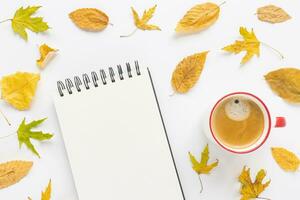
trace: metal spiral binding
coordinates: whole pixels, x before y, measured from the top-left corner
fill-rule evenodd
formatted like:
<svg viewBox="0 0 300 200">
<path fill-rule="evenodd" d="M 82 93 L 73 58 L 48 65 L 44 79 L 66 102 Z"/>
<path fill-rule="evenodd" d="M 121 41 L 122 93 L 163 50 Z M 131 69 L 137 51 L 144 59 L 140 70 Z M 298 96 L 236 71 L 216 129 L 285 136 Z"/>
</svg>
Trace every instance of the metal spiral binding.
<svg viewBox="0 0 300 200">
<path fill-rule="evenodd" d="M 108 77 L 106 72 L 104 69 L 100 69 L 99 73 L 92 71 L 90 75 L 84 73 L 81 78 L 78 76 L 74 76 L 73 81 L 69 78 L 65 79 L 65 81 L 57 81 L 57 86 L 59 94 L 62 98 L 65 95 L 63 90 L 67 90 L 68 94 L 73 94 L 74 90 L 72 89 L 76 89 L 77 92 L 81 92 L 84 86 L 85 90 L 89 90 L 93 84 L 94 88 L 99 86 L 99 79 L 103 85 L 107 85 L 108 83 L 107 81 L 108 79 L 112 82 L 110 83 L 114 83 L 118 80 L 116 80 L 116 76 L 118 76 L 121 81 L 125 79 L 124 72 L 124 71 L 121 65 L 117 65 L 117 69 L 116 71 L 111 67 L 108 68 Z M 140 77 L 141 73 L 138 61 L 135 61 L 134 64 L 135 68 L 135 72 L 134 73 L 132 70 L 130 63 L 126 63 L 126 68 L 125 70 L 127 74 L 129 79 L 133 77 L 135 73 L 138 77 L 139 75 Z"/>
</svg>

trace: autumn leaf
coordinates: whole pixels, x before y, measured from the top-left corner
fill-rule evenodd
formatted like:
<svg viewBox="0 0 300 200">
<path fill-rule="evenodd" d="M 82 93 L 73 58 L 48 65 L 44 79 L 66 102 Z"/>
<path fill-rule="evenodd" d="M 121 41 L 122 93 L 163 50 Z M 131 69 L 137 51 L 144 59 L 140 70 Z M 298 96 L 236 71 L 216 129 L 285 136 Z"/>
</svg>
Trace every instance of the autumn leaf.
<svg viewBox="0 0 300 200">
<path fill-rule="evenodd" d="M 124 35 L 119 37 L 128 37 L 134 34 L 138 29 L 143 30 L 161 30 L 158 26 L 154 25 L 148 24 L 149 20 L 152 18 L 157 6 L 156 4 L 155 6 L 149 9 L 144 11 L 142 17 L 140 18 L 138 14 L 132 6 L 131 9 L 133 14 L 134 22 L 134 23 L 137 28 L 131 33 L 128 35 Z"/>
<path fill-rule="evenodd" d="M 279 55 L 282 60 L 284 57 L 282 53 L 276 49 L 264 42 L 259 41 L 256 36 L 253 30 L 249 31 L 244 27 L 240 27 L 240 31 L 239 29 L 240 34 L 243 38 L 243 40 L 237 40 L 232 44 L 224 47 L 222 50 L 226 51 L 231 53 L 238 54 L 243 51 L 247 52 L 246 53 L 244 57 L 242 59 L 241 64 L 244 64 L 250 60 L 255 54 L 258 58 L 260 55 L 260 46 L 263 45 L 269 48 L 275 52 Z"/>
<path fill-rule="evenodd" d="M 48 30 L 49 28 L 48 23 L 44 22 L 42 17 L 32 17 L 41 6 L 29 6 L 26 8 L 22 8 L 24 7 L 19 8 L 15 13 L 14 17 L 12 19 L 8 19 L 1 22 L 7 21 L 11 21 L 12 23 L 12 28 L 14 32 L 21 36 L 24 40 L 28 41 L 28 35 L 26 31 L 26 29 L 28 29 L 35 33 L 44 32 Z"/>
<path fill-rule="evenodd" d="M 33 164 L 33 162 L 27 161 L 11 161 L 9 162 L 8 162 L 0 164 L 0 189 L 8 187 L 18 182 L 26 176 L 29 172 Z"/>
<path fill-rule="evenodd" d="M 202 72 L 206 59 L 206 58 L 208 51 L 204 52 L 195 54 L 187 57 L 182 60 L 176 67 L 176 68 L 173 73 L 171 82 L 174 90 L 175 91 L 179 93 L 185 93 L 187 92 L 195 85 L 199 78 Z"/>
<path fill-rule="evenodd" d="M 287 101 L 293 103 L 300 103 L 300 70 L 296 68 L 282 68 L 274 71 L 272 71 L 265 75 L 265 79 L 269 85 L 272 90 L 282 98 Z"/>
<path fill-rule="evenodd" d="M 216 22 L 219 17 L 220 11 L 220 6 L 209 2 L 210 3 L 205 3 L 196 5 L 189 10 L 188 10 L 184 16 L 178 23 L 175 29 L 177 33 L 190 33 L 200 31 L 205 29 L 209 27 Z M 226 2 L 222 3 L 223 4 Z"/>
<path fill-rule="evenodd" d="M 208 164 L 209 156 L 209 149 L 207 144 L 206 146 L 202 152 L 201 155 L 201 160 L 199 163 L 197 160 L 189 151 L 190 162 L 191 160 L 193 170 L 199 175 L 199 179 L 201 186 L 201 191 L 199 192 L 202 192 L 203 188 L 201 179 L 200 178 L 200 174 L 209 174 L 211 170 L 217 166 L 218 166 L 218 160 L 215 162 L 211 164 Z"/>
<path fill-rule="evenodd" d="M 109 18 L 105 13 L 98 9 L 94 8 L 82 8 L 74 11 L 69 14 L 70 19 L 80 28 L 84 30 L 91 31 L 100 31 L 106 28 L 109 23 Z"/>
<path fill-rule="evenodd" d="M 36 62 L 38 66 L 40 69 L 44 69 L 47 64 L 55 55 L 57 51 L 57 49 L 54 49 L 50 47 L 46 44 L 44 44 L 39 47 L 40 57 Z"/>
<path fill-rule="evenodd" d="M 269 185 L 271 181 L 270 180 L 264 183 L 262 183 L 264 178 L 265 178 L 266 174 L 265 170 L 262 169 L 257 173 L 256 178 L 254 182 L 252 182 L 250 175 L 250 169 L 245 167 L 244 167 L 239 177 L 239 182 L 241 183 L 240 194 L 242 195 L 241 200 L 248 200 L 257 198 L 266 199 L 268 199 L 259 196 Z"/>
<path fill-rule="evenodd" d="M 51 196 L 51 191 L 52 189 L 51 184 L 51 180 L 50 180 L 47 187 L 43 193 L 42 191 L 42 195 L 41 200 L 50 200 Z"/>
<path fill-rule="evenodd" d="M 281 8 L 274 5 L 266 5 L 268 6 L 264 6 L 257 9 L 257 15 L 259 20 L 271 23 L 279 23 L 284 22 L 292 18 Z"/>
<path fill-rule="evenodd" d="M 236 54 L 237 54 L 243 51 L 246 51 L 246 55 L 243 58 L 241 62 L 241 64 L 246 64 L 244 63 L 248 62 L 255 54 L 258 58 L 260 54 L 260 42 L 257 38 L 253 30 L 250 32 L 245 28 L 244 27 L 240 27 L 240 34 L 243 38 L 245 40 L 240 41 L 240 40 L 235 41 L 235 43 L 227 46 L 223 48 L 223 50 Z"/>
<path fill-rule="evenodd" d="M 1 79 L 1 93 L 2 97 L 1 98 L 8 102 L 10 104 L 15 108 L 19 110 L 26 110 L 30 108 L 30 105 L 32 101 L 35 94 L 38 82 L 40 79 L 40 75 L 38 74 L 23 72 L 18 72 L 16 73 L 11 75 L 5 76 Z"/>
<path fill-rule="evenodd" d="M 51 195 L 52 189 L 51 180 L 50 180 L 47 187 L 46 187 L 45 191 L 42 191 L 41 198 L 41 200 L 49 200 L 51 199 Z M 32 200 L 31 197 L 28 197 L 28 200 Z"/>
<path fill-rule="evenodd" d="M 52 134 L 48 133 L 44 133 L 41 131 L 32 131 L 31 129 L 36 127 L 42 123 L 46 120 L 46 118 L 39 120 L 33 121 L 27 124 L 25 122 L 25 118 L 24 118 L 17 131 L 20 149 L 23 144 L 25 144 L 26 145 L 28 149 L 29 149 L 35 154 L 39 157 L 40 157 L 39 153 L 37 152 L 35 148 L 31 142 L 31 139 L 34 139 L 40 141 L 48 140 L 52 138 L 53 136 Z"/>
<path fill-rule="evenodd" d="M 300 163 L 300 159 L 292 152 L 284 148 L 276 147 L 272 147 L 271 149 L 273 158 L 274 158 L 277 163 L 283 170 L 288 171 L 294 172 L 298 170 Z"/>
</svg>

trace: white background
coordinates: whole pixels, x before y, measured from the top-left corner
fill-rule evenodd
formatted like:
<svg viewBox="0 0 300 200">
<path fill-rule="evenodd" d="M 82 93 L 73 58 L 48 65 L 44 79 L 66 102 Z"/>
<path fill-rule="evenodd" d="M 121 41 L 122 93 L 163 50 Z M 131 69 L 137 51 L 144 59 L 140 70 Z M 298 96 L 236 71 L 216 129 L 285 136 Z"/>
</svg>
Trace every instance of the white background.
<svg viewBox="0 0 300 200">
<path fill-rule="evenodd" d="M 286 66 L 299 67 L 300 28 L 299 1 L 262 0 L 258 1 L 248 0 L 229 0 L 223 5 L 219 20 L 207 30 L 196 34 L 185 36 L 177 36 L 174 31 L 177 22 L 187 10 L 200 1 L 191 0 L 155 1 L 145 1 L 113 0 L 107 1 L 85 0 L 69 1 L 65 0 L 39 1 L 8 1 L 0 0 L 0 19 L 11 18 L 18 7 L 30 5 L 43 5 L 37 14 L 43 16 L 52 28 L 46 34 L 29 34 L 29 41 L 25 42 L 11 30 L 10 22 L 0 24 L 0 77 L 17 71 L 40 72 L 41 76 L 36 96 L 29 111 L 19 112 L 1 100 L 0 107 L 12 122 L 14 126 L 10 128 L 6 125 L 4 120 L 0 119 L 0 136 L 6 135 L 13 132 L 24 117 L 30 120 L 48 117 L 48 119 L 39 129 L 54 133 L 55 137 L 49 142 L 33 142 L 41 156 L 40 160 L 25 148 L 19 149 L 16 135 L 0 140 L 0 162 L 19 159 L 34 161 L 34 165 L 29 175 L 17 184 L 6 189 L 0 190 L 0 199 L 11 200 L 25 200 L 29 195 L 34 199 L 39 199 L 41 190 L 46 186 L 51 177 L 53 184 L 53 200 L 75 200 L 75 193 L 51 96 L 51 91 L 55 91 L 57 80 L 98 69 L 139 59 L 141 65 L 150 68 L 153 77 L 181 179 L 187 200 L 195 200 L 199 199 L 212 200 L 222 199 L 229 200 L 239 199 L 239 185 L 237 178 L 244 165 L 250 166 L 253 174 L 263 167 L 267 172 L 267 178 L 272 180 L 270 185 L 262 195 L 276 200 L 288 199 L 293 200 L 299 197 L 300 173 L 284 173 L 271 158 L 270 146 L 284 146 L 300 155 L 299 106 L 289 105 L 273 94 L 264 80 L 263 75 L 272 70 Z M 262 98 L 270 108 L 273 118 L 278 115 L 287 117 L 287 128 L 272 130 L 270 138 L 262 148 L 251 154 L 239 156 L 230 154 L 211 144 L 211 162 L 219 158 L 219 166 L 208 176 L 202 176 L 204 187 L 203 193 L 199 194 L 200 186 L 196 175 L 191 168 L 187 151 L 199 155 L 208 140 L 202 134 L 201 117 L 208 105 L 227 93 L 241 90 L 251 92 Z M 170 81 L 171 75 L 176 65 L 183 57 L 206 50 L 210 50 L 204 70 L 198 83 L 188 94 L 169 96 L 172 92 Z M 238 30 L 240 26 L 253 27 L 259 39 L 273 46 L 283 52 L 286 58 L 282 60 L 270 49 L 261 47 L 261 58 L 255 58 L 243 67 L 239 65 L 242 55 L 230 55 L 219 50 L 222 47 L 239 38 Z M 90 33 L 77 29 L 68 17 L 68 13 L 80 7 L 96 7 L 107 13 L 114 25 L 99 33 Z M 130 6 L 134 6 L 139 13 L 155 4 L 159 4 L 151 23 L 159 25 L 163 31 L 139 31 L 130 38 L 120 38 L 119 35 L 131 32 L 134 28 Z M 288 22 L 274 25 L 259 21 L 255 14 L 257 8 L 270 3 L 283 7 L 293 18 Z M 59 49 L 59 55 L 41 72 L 34 62 L 39 56 L 38 47 L 42 42 Z M 213 1 L 218 4 L 223 1 Z"/>
</svg>

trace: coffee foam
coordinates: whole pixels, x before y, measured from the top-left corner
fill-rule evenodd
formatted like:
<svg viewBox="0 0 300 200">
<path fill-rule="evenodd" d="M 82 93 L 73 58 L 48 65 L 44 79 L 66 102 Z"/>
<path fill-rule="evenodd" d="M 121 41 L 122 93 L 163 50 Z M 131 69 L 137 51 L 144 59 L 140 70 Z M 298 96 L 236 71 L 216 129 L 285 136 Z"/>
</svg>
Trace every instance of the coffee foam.
<svg viewBox="0 0 300 200">
<path fill-rule="evenodd" d="M 248 100 L 242 97 L 233 97 L 226 103 L 225 107 L 225 111 L 227 116 L 231 119 L 237 121 L 242 121 L 248 118 L 250 114 L 251 111 L 250 106 Z"/>
</svg>

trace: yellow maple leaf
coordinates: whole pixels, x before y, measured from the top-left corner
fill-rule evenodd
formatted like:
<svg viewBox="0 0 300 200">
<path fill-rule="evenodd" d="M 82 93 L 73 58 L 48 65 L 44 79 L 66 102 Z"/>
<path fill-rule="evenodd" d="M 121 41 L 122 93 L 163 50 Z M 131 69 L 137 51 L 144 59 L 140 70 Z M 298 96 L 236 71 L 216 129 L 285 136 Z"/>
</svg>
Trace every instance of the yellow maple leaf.
<svg viewBox="0 0 300 200">
<path fill-rule="evenodd" d="M 28 35 L 26 31 L 26 29 L 28 29 L 36 33 L 40 32 L 44 32 L 49 29 L 49 27 L 47 23 L 43 21 L 43 17 L 30 17 L 42 6 L 29 6 L 25 8 L 22 7 L 17 10 L 14 15 L 13 19 L 9 19 L 12 21 L 12 27 L 15 33 L 19 34 L 24 40 L 28 40 Z"/>
<path fill-rule="evenodd" d="M 50 180 L 47 187 L 46 187 L 45 191 L 42 191 L 41 198 L 41 200 L 50 200 L 51 198 L 52 187 L 51 182 L 51 178 Z M 30 197 L 28 197 L 28 200 L 32 200 L 32 198 Z"/>
<path fill-rule="evenodd" d="M 142 17 L 140 18 L 138 14 L 134 8 L 132 6 L 131 8 L 134 20 L 134 23 L 137 28 L 133 32 L 128 35 L 120 36 L 121 37 L 128 37 L 134 34 L 138 29 L 143 30 L 162 30 L 156 25 L 154 25 L 148 24 L 149 20 L 152 18 L 157 6 L 156 4 L 155 6 L 149 9 L 144 11 Z"/>
<path fill-rule="evenodd" d="M 40 54 L 40 58 L 36 61 L 38 66 L 40 67 L 38 68 L 44 69 L 47 64 L 55 55 L 57 51 L 57 49 L 54 49 L 50 47 L 46 44 L 44 44 L 40 46 L 39 49 Z"/>
<path fill-rule="evenodd" d="M 5 76 L 1 79 L 1 92 L 2 98 L 14 107 L 19 110 L 25 110 L 30 108 L 30 105 L 35 94 L 38 82 L 40 79 L 40 75 L 38 74 L 23 72 L 18 72 L 16 73 L 11 75 Z"/>
<path fill-rule="evenodd" d="M 51 196 L 51 192 L 52 188 L 51 184 L 51 180 L 50 180 L 47 187 L 44 192 L 42 192 L 41 200 L 50 200 Z"/>
<path fill-rule="evenodd" d="M 206 146 L 202 152 L 201 155 L 201 160 L 199 163 L 196 159 L 189 151 L 189 154 L 190 160 L 192 164 L 192 166 L 194 170 L 197 174 L 209 174 L 210 171 L 218 165 L 218 159 L 217 161 L 213 163 L 208 165 L 209 156 L 209 152 L 208 145 L 206 145 Z"/>
<path fill-rule="evenodd" d="M 261 43 L 257 38 L 252 28 L 251 32 L 249 32 L 246 28 L 242 27 L 240 27 L 240 34 L 243 38 L 244 40 L 242 41 L 238 40 L 234 42 L 236 43 L 227 46 L 223 48 L 223 50 L 236 54 L 237 54 L 243 51 L 246 51 L 246 55 L 243 58 L 241 62 L 241 64 L 246 64 L 244 63 L 248 62 L 255 54 L 258 58 L 260 54 L 260 45 Z"/>
<path fill-rule="evenodd" d="M 202 182 L 200 177 L 200 174 L 209 174 L 211 170 L 217 166 L 218 166 L 218 160 L 215 162 L 211 164 L 207 164 L 209 159 L 209 149 L 207 144 L 206 146 L 202 152 L 201 155 L 201 160 L 199 163 L 197 160 L 189 151 L 190 162 L 191 160 L 193 170 L 199 175 L 198 177 L 201 185 L 201 188 L 200 193 L 202 192 L 203 188 Z"/>
<path fill-rule="evenodd" d="M 265 188 L 269 186 L 270 182 L 270 180 L 264 183 L 262 183 L 263 179 L 265 178 L 266 174 L 265 170 L 262 169 L 257 173 L 256 178 L 254 182 L 252 182 L 250 175 L 250 169 L 245 167 L 244 167 L 239 177 L 239 182 L 241 183 L 240 194 L 242 195 L 241 200 L 249 200 L 255 198 L 260 198 L 259 196 L 265 189 Z"/>
</svg>

